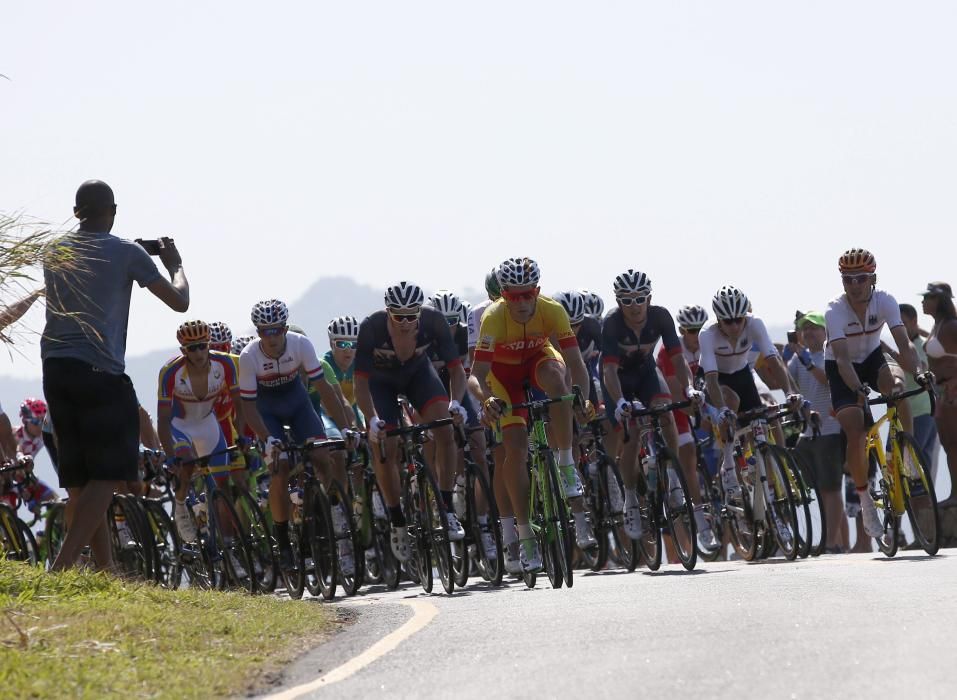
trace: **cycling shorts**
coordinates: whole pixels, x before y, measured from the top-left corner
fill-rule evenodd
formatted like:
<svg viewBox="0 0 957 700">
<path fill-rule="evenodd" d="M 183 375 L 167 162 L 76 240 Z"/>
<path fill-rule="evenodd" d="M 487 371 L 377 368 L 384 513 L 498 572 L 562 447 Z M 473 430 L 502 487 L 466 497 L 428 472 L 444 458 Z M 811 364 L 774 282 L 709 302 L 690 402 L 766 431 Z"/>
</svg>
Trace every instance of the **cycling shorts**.
<svg viewBox="0 0 957 700">
<path fill-rule="evenodd" d="M 376 413 L 387 425 L 387 429 L 398 427 L 400 418 L 398 399 L 399 395 L 404 395 L 421 416 L 434 403 L 443 402 L 447 405 L 449 401 L 448 395 L 436 370 L 430 361 L 416 363 L 413 367 L 402 367 L 389 372 L 377 371 L 369 376 L 369 387 Z"/>
<path fill-rule="evenodd" d="M 639 400 L 645 407 L 651 407 L 654 401 L 659 399 L 670 400 L 671 396 L 669 388 L 652 357 L 638 367 L 624 372 L 618 370 L 618 377 L 622 392 L 622 397 L 629 401 Z M 615 418 L 616 403 L 611 397 L 602 378 L 601 386 L 605 408 L 606 418 L 618 429 L 618 423 Z"/>
<path fill-rule="evenodd" d="M 763 405 L 758 392 L 750 366 L 746 366 L 742 369 L 732 373 L 724 373 L 718 372 L 719 385 L 729 387 L 739 398 L 738 412 L 743 412 L 759 408 Z"/>
<path fill-rule="evenodd" d="M 832 406 L 835 414 L 845 407 L 858 405 L 860 394 L 854 391 L 847 386 L 840 374 L 836 360 L 825 359 L 825 373 L 828 379 Z M 887 362 L 881 348 L 877 348 L 860 363 L 853 363 L 854 370 L 861 382 L 868 384 L 872 389 L 877 390 L 880 372 Z"/>
<path fill-rule="evenodd" d="M 198 421 L 187 421 L 175 416 L 171 421 L 171 431 L 174 443 L 174 456 L 181 459 L 190 459 L 194 457 L 204 457 L 218 452 L 222 453 L 210 458 L 209 463 L 209 471 L 215 476 L 226 476 L 231 469 L 229 456 L 225 451 L 228 446 L 219 423 L 216 418 L 214 413 L 210 413 L 204 418 Z"/>
<path fill-rule="evenodd" d="M 506 401 L 507 407 L 501 418 L 500 424 L 503 429 L 512 425 L 523 426 L 527 425 L 527 410 L 523 409 L 512 411 L 511 405 L 527 402 L 524 387 L 526 380 L 533 389 L 544 391 L 537 381 L 537 370 L 546 362 L 555 361 L 565 366 L 561 354 L 550 345 L 546 343 L 539 352 L 519 364 L 493 363 L 487 380 L 489 388 L 494 396 Z"/>
<path fill-rule="evenodd" d="M 322 421 L 316 412 L 304 387 L 300 382 L 298 390 L 284 393 L 278 397 L 260 393 L 256 400 L 257 408 L 270 436 L 282 439 L 285 433 L 284 426 L 289 426 L 292 439 L 298 443 L 314 440 L 324 440 L 326 436 Z"/>
</svg>

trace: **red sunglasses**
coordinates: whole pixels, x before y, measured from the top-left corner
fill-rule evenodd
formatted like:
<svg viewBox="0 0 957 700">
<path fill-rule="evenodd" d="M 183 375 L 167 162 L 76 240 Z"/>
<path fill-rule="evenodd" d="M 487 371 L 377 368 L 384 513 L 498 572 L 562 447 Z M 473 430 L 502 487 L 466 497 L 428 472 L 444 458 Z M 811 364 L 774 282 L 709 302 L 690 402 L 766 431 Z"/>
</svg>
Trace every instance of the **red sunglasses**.
<svg viewBox="0 0 957 700">
<path fill-rule="evenodd" d="M 536 299 L 540 293 L 540 288 L 537 287 L 531 290 L 523 292 L 512 292 L 505 289 L 501 290 L 502 297 L 508 301 L 518 302 L 525 301 L 530 301 Z"/>
</svg>

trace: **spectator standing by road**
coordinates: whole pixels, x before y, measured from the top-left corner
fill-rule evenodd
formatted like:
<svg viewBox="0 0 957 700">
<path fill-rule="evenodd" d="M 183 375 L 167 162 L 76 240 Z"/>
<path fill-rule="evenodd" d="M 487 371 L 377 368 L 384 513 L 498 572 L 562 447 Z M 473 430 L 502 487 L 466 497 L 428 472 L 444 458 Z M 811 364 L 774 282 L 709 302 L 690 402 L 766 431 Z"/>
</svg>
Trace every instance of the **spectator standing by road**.
<svg viewBox="0 0 957 700">
<path fill-rule="evenodd" d="M 936 378 L 940 393 L 935 416 L 939 437 L 946 455 L 951 478 L 951 494 L 940 505 L 945 507 L 957 504 L 957 319 L 951 286 L 943 282 L 931 282 L 923 293 L 923 311 L 934 318 L 935 324 L 925 344 L 925 349 L 930 367 Z"/>
<path fill-rule="evenodd" d="M 59 253 L 68 252 L 76 263 L 69 270 L 44 265 L 44 274 L 47 299 L 46 325 L 41 341 L 44 390 L 57 439 L 60 486 L 68 491 L 70 497 L 66 514 L 68 532 L 52 569 L 61 570 L 75 565 L 84 546 L 91 545 L 98 569 L 112 569 L 113 561 L 105 514 L 114 493 L 123 482 L 136 480 L 139 437 L 138 403 L 131 380 L 125 374 L 125 352 L 131 293 L 134 280 L 176 311 L 185 312 L 189 305 L 189 289 L 179 253 L 171 239 L 158 240 L 159 257 L 171 280 L 164 279 L 147 251 L 136 243 L 110 235 L 117 211 L 112 189 L 103 181 L 89 180 L 77 189 L 74 213 L 80 223 L 77 231 L 64 236 L 55 244 Z"/>
</svg>

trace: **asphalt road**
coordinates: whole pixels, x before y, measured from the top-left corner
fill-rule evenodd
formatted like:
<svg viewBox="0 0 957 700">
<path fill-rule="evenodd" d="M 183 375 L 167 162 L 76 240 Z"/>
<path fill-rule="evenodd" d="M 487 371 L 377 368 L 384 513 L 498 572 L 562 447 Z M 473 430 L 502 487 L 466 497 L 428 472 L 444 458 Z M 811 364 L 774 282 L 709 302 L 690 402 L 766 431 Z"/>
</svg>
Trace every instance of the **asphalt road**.
<svg viewBox="0 0 957 700">
<path fill-rule="evenodd" d="M 582 697 L 660 696 L 666 693 L 695 693 L 706 697 L 771 698 L 902 696 L 925 698 L 951 697 L 957 661 L 957 550 L 944 550 L 935 558 L 907 551 L 890 560 L 878 554 L 831 556 L 799 561 L 701 563 L 693 574 L 671 565 L 659 571 L 576 573 L 573 589 L 552 590 L 541 576 L 534 591 L 519 582 L 493 589 L 473 577 L 470 586 L 452 596 L 428 595 L 406 583 L 396 592 L 376 590 L 340 603 L 344 614 L 356 616 L 354 624 L 291 667 L 285 677 L 283 698 L 427 697 L 431 698 Z"/>
</svg>

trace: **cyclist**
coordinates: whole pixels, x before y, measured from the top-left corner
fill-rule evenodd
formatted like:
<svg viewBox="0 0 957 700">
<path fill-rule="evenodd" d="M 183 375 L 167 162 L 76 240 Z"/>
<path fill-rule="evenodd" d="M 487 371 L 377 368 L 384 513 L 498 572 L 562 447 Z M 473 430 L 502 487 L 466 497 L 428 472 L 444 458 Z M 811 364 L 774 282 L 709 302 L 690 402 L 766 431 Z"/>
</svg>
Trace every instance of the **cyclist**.
<svg viewBox="0 0 957 700">
<path fill-rule="evenodd" d="M 15 438 L 17 442 L 17 455 L 32 459 L 44 446 L 42 435 L 42 426 L 47 414 L 47 405 L 42 399 L 32 398 L 26 398 L 20 407 L 21 425 L 15 430 Z"/>
<path fill-rule="evenodd" d="M 223 392 L 214 404 L 214 412 L 226 439 L 227 445 L 233 445 L 241 443 L 240 436 L 253 437 L 247 426 L 237 426 L 237 416 L 232 394 Z M 226 353 L 231 355 L 238 371 L 239 361 L 238 353 L 232 353 L 233 336 L 231 330 L 224 322 L 217 321 L 208 323 L 211 351 Z M 246 473 L 247 461 L 252 455 L 245 456 L 236 452 L 231 458 L 229 473 L 232 481 L 240 488 L 248 490 L 248 482 L 245 477 Z"/>
<path fill-rule="evenodd" d="M 675 328 L 674 320 L 666 308 L 651 304 L 652 286 L 650 278 L 643 272 L 630 269 L 616 276 L 613 287 L 618 307 L 606 316 L 602 329 L 602 374 L 606 416 L 617 427 L 630 418 L 634 401 L 653 408 L 673 401 L 670 390 L 655 361 L 654 349 L 660 339 L 674 366 L 678 387 L 686 398 L 701 402 L 702 396 L 693 386 L 691 373 Z M 639 454 L 640 441 L 633 440 L 623 445 L 620 463 L 620 468 L 625 488 L 625 531 L 633 540 L 642 537 L 638 496 Z M 707 548 L 717 546 L 704 512 L 694 463 L 682 465 L 695 513 L 698 535 Z M 676 454 L 679 450 L 679 440 L 674 417 L 669 413 L 660 417 L 666 443 Z"/>
<path fill-rule="evenodd" d="M 527 410 L 510 411 L 511 405 L 525 402 L 525 382 L 553 397 L 569 394 L 566 366 L 576 386 L 585 387 L 588 383 L 588 373 L 567 315 L 560 304 L 549 298 L 540 296 L 540 270 L 536 262 L 527 257 L 507 259 L 496 271 L 503 298 L 489 307 L 482 319 L 472 372 L 478 382 L 482 395 L 485 420 L 490 426 L 500 421 L 505 453 L 501 468 L 517 527 L 512 527 L 512 521 L 502 518 L 503 542 L 510 551 L 507 558 L 513 560 L 516 535 L 519 542 L 521 566 L 528 571 L 536 571 L 542 568 L 542 556 L 529 521 L 529 478 L 526 466 L 528 439 L 526 427 Z M 556 461 L 576 519 L 576 540 L 581 548 L 595 546 L 596 540 L 584 511 L 582 487 L 578 477 L 573 450 L 573 415 L 571 403 L 561 402 L 551 406 L 551 436 L 556 446 Z M 589 400 L 580 418 L 585 423 L 594 410 Z"/>
<path fill-rule="evenodd" d="M 216 479 L 221 480 L 228 476 L 230 458 L 225 452 L 228 445 L 214 408 L 222 395 L 229 394 L 237 404 L 239 393 L 237 365 L 232 355 L 209 350 L 209 327 L 204 321 L 194 320 L 180 324 L 176 335 L 182 354 L 167 361 L 159 372 L 158 381 L 157 427 L 160 441 L 171 464 L 219 452 L 223 453 L 210 457 L 210 468 Z M 189 515 L 185 502 L 194 469 L 193 465 L 180 465 L 175 486 L 174 521 L 180 536 L 187 543 L 198 539 L 197 527 Z"/>
<path fill-rule="evenodd" d="M 358 321 L 353 316 L 342 316 L 330 321 L 327 328 L 330 345 L 330 350 L 325 354 L 324 359 L 328 364 L 338 382 L 345 400 L 352 409 L 356 420 L 356 425 L 360 428 L 364 427 L 365 423 L 363 416 L 358 407 L 355 397 L 354 380 L 355 360 L 359 326 Z"/>
<path fill-rule="evenodd" d="M 289 425 L 292 439 L 298 442 L 326 439 L 323 425 L 311 402 L 306 388 L 300 378 L 300 372 L 304 371 L 311 385 L 317 389 L 323 404 L 338 426 L 345 428 L 349 422 L 338 396 L 327 381 L 314 347 L 307 337 L 287 330 L 288 309 L 285 303 L 276 299 L 258 301 L 252 308 L 251 319 L 257 330 L 259 341 L 248 343 L 240 354 L 239 381 L 245 419 L 259 439 L 266 443 L 266 462 L 270 468 L 269 503 L 279 547 L 280 567 L 288 571 L 294 564 L 289 534 L 289 462 L 281 441 L 285 425 Z M 334 478 L 343 485 L 348 484 L 344 470 L 334 467 L 326 450 L 314 448 L 308 456 L 322 479 Z M 350 540 L 339 539 L 338 550 L 340 563 L 345 573 L 350 574 L 350 564 L 354 566 Z M 345 530 L 346 518 L 344 510 L 338 502 L 332 502 L 332 519 L 337 535 Z"/>
<path fill-rule="evenodd" d="M 601 296 L 594 292 L 584 288 L 580 290 L 584 300 L 586 315 L 600 322 L 604 320 L 605 305 Z"/>
<path fill-rule="evenodd" d="M 385 438 L 384 432 L 400 423 L 398 395 L 405 395 L 424 421 L 429 422 L 454 415 L 466 417 L 460 402 L 466 390 L 466 375 L 448 326 L 442 314 L 430 308 L 423 308 L 424 294 L 420 287 L 408 281 L 402 281 L 386 289 L 384 296 L 385 308 L 370 315 L 360 324 L 356 357 L 355 380 L 356 399 L 367 420 L 369 440 L 377 447 L 385 439 L 386 460 L 374 459 L 376 475 L 391 521 L 391 545 L 396 558 L 405 563 L 411 555 L 411 544 L 400 502 L 398 471 L 398 437 Z M 447 425 L 433 431 L 436 447 L 436 476 L 446 509 L 449 539 L 457 542 L 464 538 L 464 531 L 455 514 L 452 501 L 456 449 L 451 426 Z M 445 389 L 429 358 L 432 352 L 445 363 L 450 375 L 450 395 Z"/>
<path fill-rule="evenodd" d="M 457 295 L 447 290 L 439 290 L 428 298 L 428 305 L 443 315 L 450 328 L 460 358 L 463 362 L 467 361 L 468 349 L 468 330 L 462 323 L 464 305 Z M 497 553 L 492 528 L 496 525 L 488 522 L 486 494 L 476 492 L 476 508 L 482 514 L 477 516 L 481 533 L 482 546 L 488 559 L 494 558 Z M 486 441 L 483 429 L 469 432 L 470 453 L 477 467 L 489 481 L 489 476 L 486 458 Z M 479 408 L 474 397 L 466 390 L 461 403 L 466 412 L 466 425 L 471 428 L 480 426 Z M 434 353 L 434 347 L 430 357 L 447 391 L 450 391 L 450 374 L 444 361 Z M 464 483 L 464 451 L 458 451 L 456 490 L 461 490 Z M 464 500 L 460 503 L 456 503 L 456 514 L 460 516 L 464 514 Z"/>
<path fill-rule="evenodd" d="M 825 313 L 827 336 L 824 364 L 834 411 L 847 440 L 847 465 L 859 496 L 865 533 L 870 537 L 878 538 L 883 535 L 883 526 L 868 487 L 868 467 L 865 450 L 866 429 L 862 404 L 866 400 L 871 387 L 876 385 L 881 394 L 892 395 L 903 391 L 903 381 L 891 373 L 880 344 L 880 331 L 887 324 L 899 351 L 899 364 L 907 373 L 916 374 L 918 370 L 918 358 L 901 318 L 898 303 L 889 293 L 876 289 L 876 259 L 872 253 L 862 248 L 852 248 L 842 254 L 837 262 L 845 292 L 830 302 Z M 901 413 L 900 417 L 906 431 L 912 432 L 910 415 Z"/>
<path fill-rule="evenodd" d="M 468 357 L 469 366 L 473 364 L 475 350 L 478 340 L 482 317 L 491 304 L 501 298 L 501 292 L 498 281 L 496 265 L 485 277 L 485 287 L 488 298 L 470 309 L 468 319 L 468 336 L 467 340 L 469 359 Z"/>
<path fill-rule="evenodd" d="M 598 406 L 600 401 L 599 391 L 600 387 L 599 373 L 598 369 L 602 338 L 601 334 L 602 330 L 601 322 L 586 312 L 585 299 L 581 292 L 571 290 L 554 294 L 553 299 L 562 305 L 569 317 L 571 328 L 575 334 L 580 351 L 589 373 L 590 380 L 588 393 L 593 405 Z"/>
</svg>

